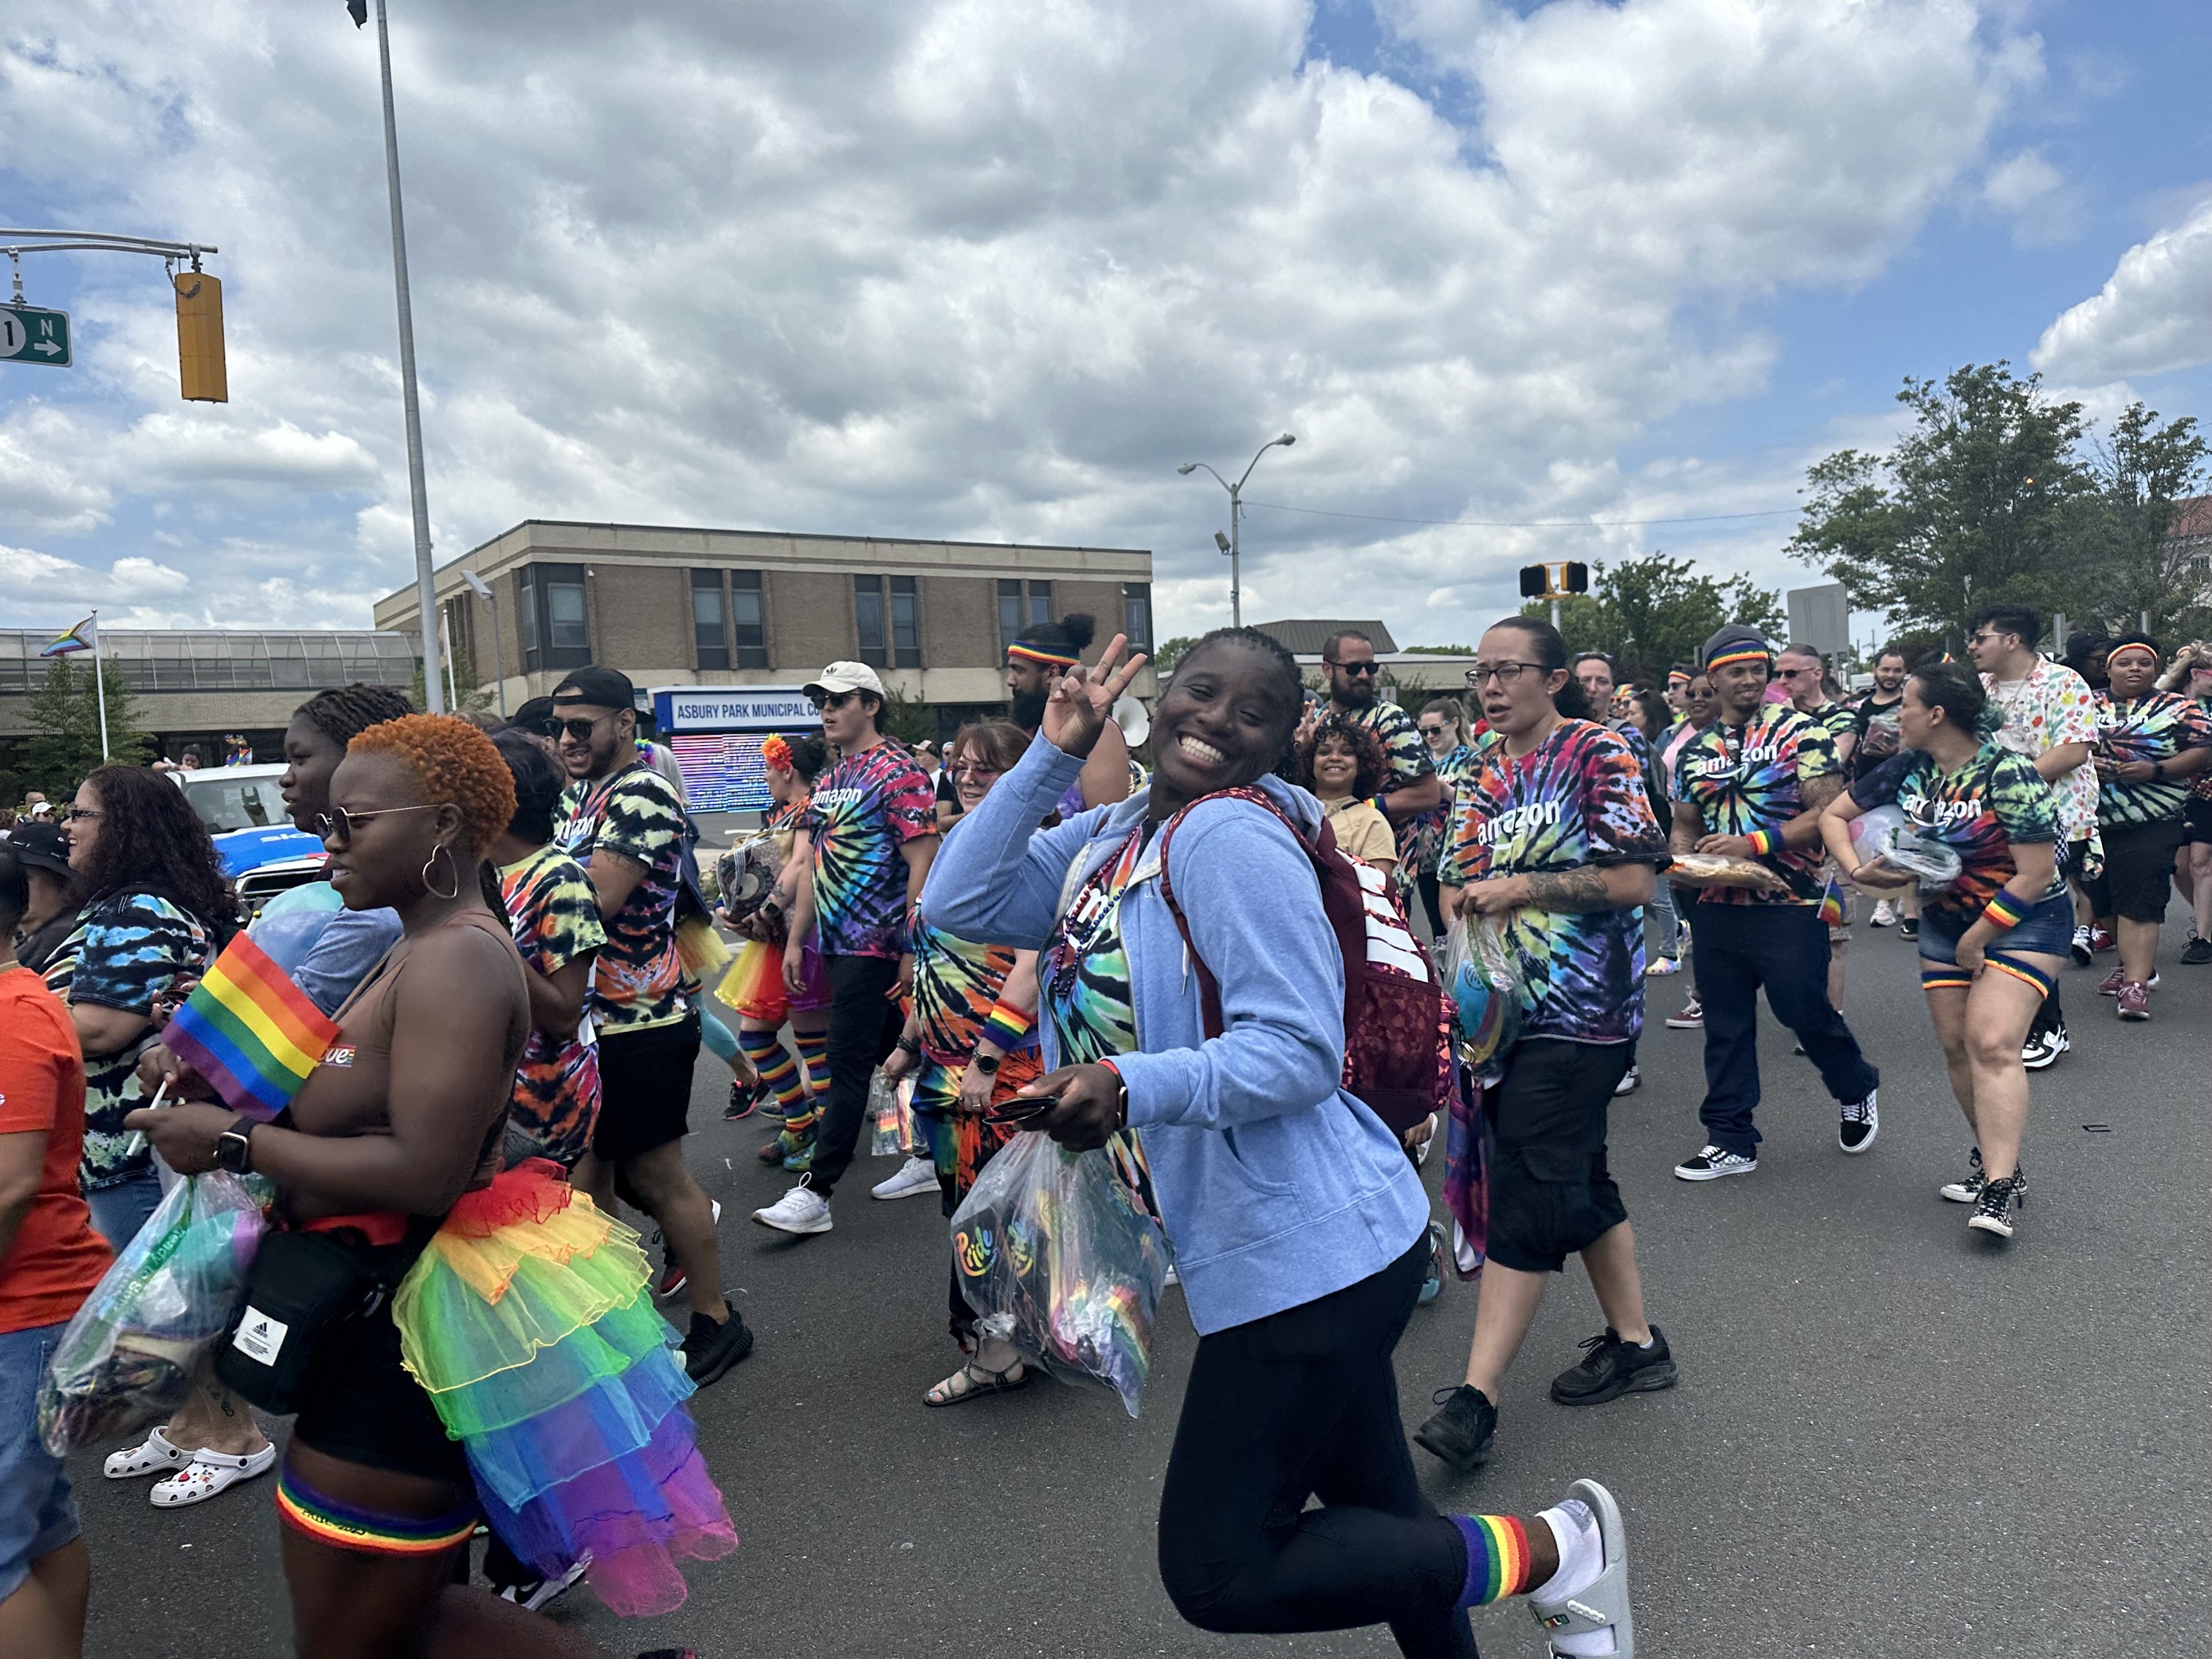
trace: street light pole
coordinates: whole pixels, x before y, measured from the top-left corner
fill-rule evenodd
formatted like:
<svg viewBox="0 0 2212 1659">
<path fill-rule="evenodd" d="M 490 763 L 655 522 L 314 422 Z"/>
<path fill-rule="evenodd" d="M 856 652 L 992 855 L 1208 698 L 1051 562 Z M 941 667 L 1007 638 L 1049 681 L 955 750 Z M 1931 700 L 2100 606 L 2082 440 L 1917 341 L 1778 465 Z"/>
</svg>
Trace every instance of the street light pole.
<svg viewBox="0 0 2212 1659">
<path fill-rule="evenodd" d="M 426 702 L 432 714 L 447 712 L 439 661 L 439 634 L 419 410 L 419 403 L 386 15 L 386 0 L 376 0 L 383 118 L 398 329 L 404 406 Z"/>
<path fill-rule="evenodd" d="M 1238 480 L 1233 485 L 1206 462 L 1188 463 L 1177 469 L 1180 477 L 1201 468 L 1215 477 L 1229 494 L 1231 507 L 1231 532 L 1225 550 L 1231 560 L 1232 626 L 1241 627 L 1241 489 L 1267 451 L 1274 447 L 1289 447 L 1296 442 L 1294 434 L 1285 433 L 1261 446 Z"/>
</svg>

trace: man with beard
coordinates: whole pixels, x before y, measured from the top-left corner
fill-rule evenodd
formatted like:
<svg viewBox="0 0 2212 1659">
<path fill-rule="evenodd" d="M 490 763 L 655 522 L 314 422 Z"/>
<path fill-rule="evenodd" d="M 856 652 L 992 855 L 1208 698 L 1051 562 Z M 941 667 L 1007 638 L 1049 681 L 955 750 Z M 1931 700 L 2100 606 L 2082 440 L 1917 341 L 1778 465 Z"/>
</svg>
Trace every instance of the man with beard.
<svg viewBox="0 0 2212 1659">
<path fill-rule="evenodd" d="M 1076 665 L 1095 635 L 1096 620 L 1087 614 L 1073 613 L 1055 623 L 1033 623 L 1006 650 L 1005 676 L 1012 722 L 1033 738 L 1039 730 L 1053 678 Z M 1076 783 L 1063 794 L 1057 810 L 1063 821 L 1083 811 L 1125 800 L 1132 791 L 1128 746 L 1118 725 L 1109 717 Z"/>
<path fill-rule="evenodd" d="M 559 758 L 571 779 L 557 809 L 555 840 L 587 872 L 607 937 L 594 963 L 588 1002 L 599 1034 L 602 1102 L 591 1148 L 571 1177 L 609 1212 L 617 1194 L 654 1218 L 685 1281 L 691 1316 L 682 1347 L 688 1375 L 700 1387 L 714 1382 L 750 1352 L 754 1340 L 722 1292 L 712 1206 L 682 1160 L 694 1066 L 701 1042 L 701 1020 L 684 993 L 683 964 L 675 947 L 675 914 L 684 847 L 684 809 L 676 790 L 640 755 L 633 684 L 617 671 L 590 665 L 570 672 L 552 692 Z"/>
<path fill-rule="evenodd" d="M 1898 752 L 1901 741 L 1898 712 L 1904 700 L 1904 685 L 1909 665 L 1905 653 L 1894 646 L 1881 652 L 1873 668 L 1874 688 L 1857 703 L 1853 718 L 1854 744 L 1846 769 L 1853 781 Z M 1869 922 L 1873 928 L 1887 927 L 1899 920 L 1896 906 L 1888 897 L 1877 901 Z"/>
<path fill-rule="evenodd" d="M 1371 641 L 1358 629 L 1342 629 L 1325 640 L 1322 654 L 1328 696 L 1308 710 L 1308 726 L 1333 714 L 1373 733 L 1391 767 L 1386 789 L 1373 799 L 1398 833 L 1400 871 L 1417 870 L 1419 845 L 1425 825 L 1441 822 L 1447 793 L 1417 725 L 1401 706 L 1381 696 L 1377 682 L 1379 671 Z"/>
</svg>

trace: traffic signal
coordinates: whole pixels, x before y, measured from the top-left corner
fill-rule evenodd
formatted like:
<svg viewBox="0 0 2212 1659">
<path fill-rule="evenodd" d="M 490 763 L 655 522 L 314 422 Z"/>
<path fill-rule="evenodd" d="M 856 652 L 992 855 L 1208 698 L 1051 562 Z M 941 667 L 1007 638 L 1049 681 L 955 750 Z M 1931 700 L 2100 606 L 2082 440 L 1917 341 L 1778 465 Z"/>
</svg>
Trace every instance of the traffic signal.
<svg viewBox="0 0 2212 1659">
<path fill-rule="evenodd" d="M 181 389 L 184 400 L 228 403 L 220 279 L 192 270 L 174 274 Z"/>
<path fill-rule="evenodd" d="M 1520 592 L 1522 598 L 1555 598 L 1572 594 L 1583 594 L 1589 592 L 1589 573 L 1587 565 L 1577 561 L 1522 567 L 1520 572 Z"/>
<path fill-rule="evenodd" d="M 1547 568 L 1541 564 L 1522 567 L 1519 574 L 1521 596 L 1524 598 L 1542 598 L 1547 595 L 1549 589 Z"/>
<path fill-rule="evenodd" d="M 1570 561 L 1564 565 L 1565 580 L 1562 585 L 1563 591 L 1569 594 L 1585 594 L 1589 590 L 1589 575 L 1587 564 Z"/>
</svg>

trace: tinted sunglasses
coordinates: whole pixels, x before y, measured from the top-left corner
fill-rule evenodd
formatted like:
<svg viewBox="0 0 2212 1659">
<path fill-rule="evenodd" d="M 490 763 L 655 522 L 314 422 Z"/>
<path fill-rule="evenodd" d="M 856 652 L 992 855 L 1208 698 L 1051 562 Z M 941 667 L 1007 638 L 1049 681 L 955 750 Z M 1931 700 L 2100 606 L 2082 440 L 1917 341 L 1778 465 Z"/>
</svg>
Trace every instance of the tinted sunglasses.
<svg viewBox="0 0 2212 1659">
<path fill-rule="evenodd" d="M 441 802 L 355 812 L 337 805 L 315 818 L 316 828 L 325 840 L 336 840 L 342 845 L 350 842 L 356 827 L 383 816 L 427 810 L 435 810 Z"/>
<path fill-rule="evenodd" d="M 810 694 L 807 700 L 817 712 L 836 708 L 842 708 L 859 696 L 857 690 L 836 693 Z"/>
<path fill-rule="evenodd" d="M 591 742 L 597 726 L 615 717 L 609 715 L 588 719 L 548 716 L 541 724 L 540 730 L 543 735 L 556 738 L 565 736 L 580 742 Z"/>
<path fill-rule="evenodd" d="M 1361 662 L 1346 663 L 1329 661 L 1328 665 L 1337 668 L 1347 674 L 1357 676 L 1373 676 L 1379 672 L 1379 665 L 1373 660 Z"/>
</svg>

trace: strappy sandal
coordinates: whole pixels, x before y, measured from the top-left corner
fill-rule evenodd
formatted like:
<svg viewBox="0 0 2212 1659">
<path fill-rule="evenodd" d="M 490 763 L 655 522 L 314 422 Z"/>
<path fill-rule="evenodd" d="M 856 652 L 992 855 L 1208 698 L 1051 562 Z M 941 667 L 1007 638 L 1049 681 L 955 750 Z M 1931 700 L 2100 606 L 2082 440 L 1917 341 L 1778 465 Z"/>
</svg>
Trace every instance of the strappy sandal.
<svg viewBox="0 0 2212 1659">
<path fill-rule="evenodd" d="M 1625 1526 L 1617 1501 L 1604 1486 L 1586 1479 L 1575 1481 L 1569 1494 L 1589 1504 L 1600 1527 L 1604 1566 L 1598 1577 L 1582 1589 L 1555 1600 L 1547 1598 L 1540 1589 L 1528 1596 L 1530 1611 L 1547 1638 L 1547 1651 L 1558 1656 L 1557 1638 L 1611 1628 L 1615 1642 L 1614 1659 L 1634 1659 L 1635 1643 L 1628 1586 Z"/>
<path fill-rule="evenodd" d="M 168 1442 L 156 1426 L 142 1443 L 112 1453 L 103 1463 L 103 1474 L 110 1480 L 128 1480 L 155 1474 L 173 1474 L 191 1463 L 191 1453 Z"/>
<path fill-rule="evenodd" d="M 1033 1374 L 1025 1362 L 1018 1358 L 1003 1370 L 995 1371 L 975 1365 L 972 1361 L 924 1394 L 924 1404 L 933 1408 L 948 1407 L 990 1395 L 1018 1390 L 1027 1386 Z M 1018 1370 L 1022 1375 L 1009 1378 Z"/>
</svg>

